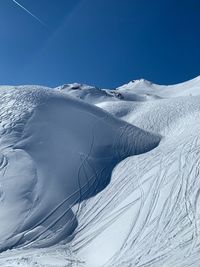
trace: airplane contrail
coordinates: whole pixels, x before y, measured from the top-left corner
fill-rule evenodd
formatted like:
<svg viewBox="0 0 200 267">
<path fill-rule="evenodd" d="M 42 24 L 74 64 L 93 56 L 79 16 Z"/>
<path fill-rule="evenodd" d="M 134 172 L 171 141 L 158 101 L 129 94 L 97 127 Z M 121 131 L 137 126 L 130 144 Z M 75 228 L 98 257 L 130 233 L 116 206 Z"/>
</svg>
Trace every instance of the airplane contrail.
<svg viewBox="0 0 200 267">
<path fill-rule="evenodd" d="M 18 2 L 16 0 L 12 0 L 14 3 L 20 7 L 26 12 L 39 22 L 41 24 L 46 27 L 47 27 L 45 23 L 40 19 L 32 13 Z"/>
</svg>

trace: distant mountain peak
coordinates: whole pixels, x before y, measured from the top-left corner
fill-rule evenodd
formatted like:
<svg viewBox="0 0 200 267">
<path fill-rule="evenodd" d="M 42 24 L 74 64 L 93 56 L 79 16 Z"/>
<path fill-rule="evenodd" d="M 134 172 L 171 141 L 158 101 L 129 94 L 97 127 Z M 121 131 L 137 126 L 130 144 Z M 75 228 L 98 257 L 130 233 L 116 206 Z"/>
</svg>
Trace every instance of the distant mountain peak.
<svg viewBox="0 0 200 267">
<path fill-rule="evenodd" d="M 130 82 L 134 83 L 148 83 L 152 84 L 152 82 L 143 78 L 139 78 L 141 79 L 135 79 Z"/>
</svg>

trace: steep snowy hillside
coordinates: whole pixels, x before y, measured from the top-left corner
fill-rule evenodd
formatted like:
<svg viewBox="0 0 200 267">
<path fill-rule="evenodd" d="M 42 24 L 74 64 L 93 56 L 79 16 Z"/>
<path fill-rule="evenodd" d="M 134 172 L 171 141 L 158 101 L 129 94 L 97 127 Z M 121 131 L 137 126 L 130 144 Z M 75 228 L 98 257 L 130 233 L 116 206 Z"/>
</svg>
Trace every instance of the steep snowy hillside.
<svg viewBox="0 0 200 267">
<path fill-rule="evenodd" d="M 0 218 L 0 251 L 25 245 L 37 247 L 50 246 L 63 240 L 68 241 L 73 237 L 73 232 L 78 224 L 76 213 L 71 210 L 75 204 L 80 203 L 85 199 L 92 197 L 105 188 L 109 182 L 112 170 L 117 163 L 126 157 L 146 152 L 158 145 L 160 137 L 143 131 L 129 124 L 119 120 L 100 109 L 45 88 L 8 87 L 0 89 L 1 113 L 1 156 L 0 183 L 1 187 Z"/>
<path fill-rule="evenodd" d="M 190 81 L 172 86 L 160 86 L 142 79 L 131 82 L 114 90 L 103 89 L 79 84 L 70 84 L 51 89 L 33 86 L 15 87 L 0 87 L 1 115 L 0 162 L 0 266 L 37 266 L 134 267 L 179 267 L 200 266 L 200 127 L 200 78 L 198 77 Z"/>
</svg>

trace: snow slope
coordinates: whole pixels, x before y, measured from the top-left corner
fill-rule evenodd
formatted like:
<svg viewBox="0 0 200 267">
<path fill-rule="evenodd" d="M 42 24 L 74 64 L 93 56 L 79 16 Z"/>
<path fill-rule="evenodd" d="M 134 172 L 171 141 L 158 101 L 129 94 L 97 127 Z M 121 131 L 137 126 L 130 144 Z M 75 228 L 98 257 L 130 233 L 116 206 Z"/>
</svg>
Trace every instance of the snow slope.
<svg viewBox="0 0 200 267">
<path fill-rule="evenodd" d="M 126 94 L 130 92 L 139 95 L 143 94 L 152 97 L 162 97 L 167 98 L 171 97 L 188 96 L 194 96 L 199 95 L 200 76 L 188 81 L 174 85 L 158 85 L 148 81 L 144 79 L 136 80 L 134 80 L 124 85 L 117 88 L 117 91 L 123 93 L 123 92 Z"/>
<path fill-rule="evenodd" d="M 71 239 L 74 230 L 78 224 L 76 215 L 71 209 L 74 205 L 100 192 L 109 182 L 112 170 L 117 163 L 127 156 L 143 153 L 150 150 L 159 144 L 160 137 L 141 130 L 112 116 L 100 109 L 45 88 L 10 87 L 0 89 L 1 112 L 1 160 L 0 179 L 1 191 L 0 214 L 0 251 L 23 245 L 42 246 L 49 246 L 65 239 L 67 241 Z"/>
<path fill-rule="evenodd" d="M 0 266 L 67 266 L 105 267 L 156 266 L 173 267 L 200 266 L 200 152 L 200 78 L 198 77 L 190 81 L 177 85 L 167 86 L 156 85 L 143 79 L 131 82 L 114 90 L 101 89 L 79 84 L 66 85 L 51 89 L 32 86 L 0 88 L 1 115 L 0 160 L 0 245 L 1 249 Z"/>
</svg>

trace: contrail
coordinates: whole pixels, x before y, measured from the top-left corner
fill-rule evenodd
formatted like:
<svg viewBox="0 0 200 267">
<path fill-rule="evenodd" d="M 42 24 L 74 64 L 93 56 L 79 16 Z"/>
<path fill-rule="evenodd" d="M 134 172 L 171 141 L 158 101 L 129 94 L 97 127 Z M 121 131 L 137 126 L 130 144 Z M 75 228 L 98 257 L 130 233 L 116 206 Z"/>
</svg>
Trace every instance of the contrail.
<svg viewBox="0 0 200 267">
<path fill-rule="evenodd" d="M 23 10 L 29 14 L 41 24 L 46 27 L 47 27 L 45 23 L 32 13 L 23 6 L 18 2 L 16 0 L 12 0 L 15 4 L 22 8 Z"/>
</svg>

